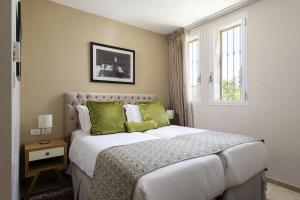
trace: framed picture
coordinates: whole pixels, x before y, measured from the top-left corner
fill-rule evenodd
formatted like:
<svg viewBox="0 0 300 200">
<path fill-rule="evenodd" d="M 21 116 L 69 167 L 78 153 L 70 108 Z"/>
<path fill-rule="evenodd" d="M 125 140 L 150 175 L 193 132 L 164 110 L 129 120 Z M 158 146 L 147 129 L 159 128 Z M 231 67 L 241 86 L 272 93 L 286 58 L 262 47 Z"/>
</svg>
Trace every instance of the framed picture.
<svg viewBox="0 0 300 200">
<path fill-rule="evenodd" d="M 91 82 L 105 82 L 114 83 L 131 84 L 135 84 L 135 50 L 126 49 L 92 42 L 90 43 L 91 65 L 91 69 L 90 76 Z"/>
</svg>

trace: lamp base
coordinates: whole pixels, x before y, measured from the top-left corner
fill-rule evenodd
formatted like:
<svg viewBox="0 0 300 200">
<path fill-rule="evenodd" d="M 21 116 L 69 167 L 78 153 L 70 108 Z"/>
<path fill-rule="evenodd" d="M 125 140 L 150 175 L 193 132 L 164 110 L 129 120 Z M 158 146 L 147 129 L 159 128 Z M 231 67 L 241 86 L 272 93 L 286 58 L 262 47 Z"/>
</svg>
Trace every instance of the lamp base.
<svg viewBox="0 0 300 200">
<path fill-rule="evenodd" d="M 51 134 L 51 128 L 42 128 L 41 131 L 40 140 L 40 144 L 47 144 L 51 142 L 50 138 Z"/>
<path fill-rule="evenodd" d="M 50 140 L 44 140 L 40 141 L 40 144 L 47 144 L 51 142 Z"/>
</svg>

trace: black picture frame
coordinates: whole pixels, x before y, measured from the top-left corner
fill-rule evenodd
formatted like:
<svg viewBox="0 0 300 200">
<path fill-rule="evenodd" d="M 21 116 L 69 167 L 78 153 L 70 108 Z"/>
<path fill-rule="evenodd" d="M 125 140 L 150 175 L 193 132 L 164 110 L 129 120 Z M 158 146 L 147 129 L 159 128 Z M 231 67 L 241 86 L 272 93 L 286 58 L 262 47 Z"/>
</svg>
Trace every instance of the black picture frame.
<svg viewBox="0 0 300 200">
<path fill-rule="evenodd" d="M 118 83 L 116 84 L 130 84 L 135 85 L 135 51 L 130 49 L 123 48 L 92 42 L 90 42 L 90 81 L 93 82 Z"/>
</svg>

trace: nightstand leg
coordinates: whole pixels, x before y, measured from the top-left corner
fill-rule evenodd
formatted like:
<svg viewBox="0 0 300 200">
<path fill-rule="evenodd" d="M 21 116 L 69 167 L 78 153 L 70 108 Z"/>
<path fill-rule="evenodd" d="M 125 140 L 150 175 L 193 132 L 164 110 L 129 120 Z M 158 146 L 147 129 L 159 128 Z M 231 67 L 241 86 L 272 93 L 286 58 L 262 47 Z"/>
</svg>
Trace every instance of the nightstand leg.
<svg viewBox="0 0 300 200">
<path fill-rule="evenodd" d="M 57 175 L 62 182 L 64 182 L 64 178 L 63 177 L 58 169 L 55 169 L 55 171 Z"/>
<path fill-rule="evenodd" d="M 25 198 L 26 200 L 30 197 L 29 196 L 33 189 L 36 183 L 36 182 L 38 179 L 40 173 L 39 172 L 34 176 L 33 180 L 32 180 L 27 192 Z"/>
</svg>

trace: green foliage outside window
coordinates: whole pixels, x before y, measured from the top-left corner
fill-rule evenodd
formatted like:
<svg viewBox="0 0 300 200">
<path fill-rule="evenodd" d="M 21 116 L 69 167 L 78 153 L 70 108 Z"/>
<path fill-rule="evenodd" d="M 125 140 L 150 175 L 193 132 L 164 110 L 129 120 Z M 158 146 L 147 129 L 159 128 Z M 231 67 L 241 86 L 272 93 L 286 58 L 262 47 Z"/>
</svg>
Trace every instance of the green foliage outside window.
<svg viewBox="0 0 300 200">
<path fill-rule="evenodd" d="M 229 80 L 231 81 L 223 81 L 222 84 L 222 99 L 226 101 L 236 101 L 241 99 L 241 88 L 237 86 L 233 80 Z"/>
</svg>

